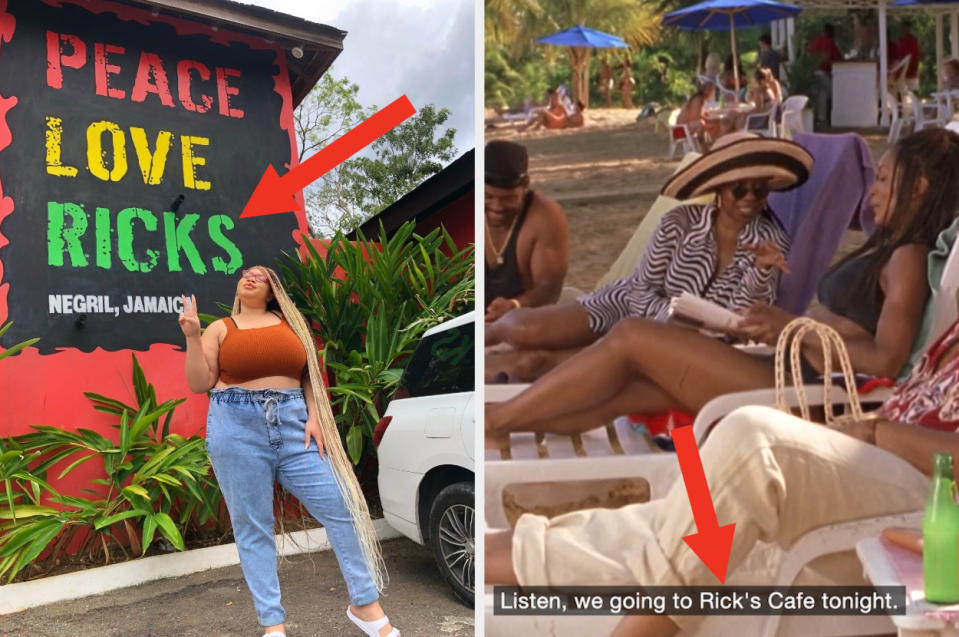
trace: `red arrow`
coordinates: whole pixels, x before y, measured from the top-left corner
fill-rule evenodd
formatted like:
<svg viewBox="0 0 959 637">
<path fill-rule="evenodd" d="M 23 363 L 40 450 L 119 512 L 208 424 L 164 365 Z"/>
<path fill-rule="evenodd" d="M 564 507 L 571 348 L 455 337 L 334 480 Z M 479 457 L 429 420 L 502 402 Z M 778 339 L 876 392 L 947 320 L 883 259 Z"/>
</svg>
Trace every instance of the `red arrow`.
<svg viewBox="0 0 959 637">
<path fill-rule="evenodd" d="M 240 216 L 242 218 L 298 211 L 300 207 L 294 198 L 295 194 L 414 114 L 416 110 L 405 95 L 370 117 L 280 178 L 270 164 L 249 199 Z"/>
<path fill-rule="evenodd" d="M 715 510 L 712 501 L 692 427 L 685 426 L 672 431 L 672 436 L 698 533 L 684 537 L 685 541 L 717 578 L 724 584 L 736 524 L 731 524 L 719 527 Z"/>
</svg>

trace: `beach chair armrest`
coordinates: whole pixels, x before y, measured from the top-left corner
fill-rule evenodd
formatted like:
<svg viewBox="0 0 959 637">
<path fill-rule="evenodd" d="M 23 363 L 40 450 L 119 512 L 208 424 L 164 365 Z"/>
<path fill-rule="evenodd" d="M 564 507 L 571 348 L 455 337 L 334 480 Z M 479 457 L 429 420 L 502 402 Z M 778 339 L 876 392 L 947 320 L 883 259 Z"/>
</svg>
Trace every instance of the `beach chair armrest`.
<svg viewBox="0 0 959 637">
<path fill-rule="evenodd" d="M 739 407 L 754 405 L 775 406 L 775 388 L 762 389 L 725 394 L 710 401 L 699 411 L 693 425 L 695 437 L 700 444 L 704 441 L 712 425 Z M 824 399 L 823 385 L 806 385 L 807 403 L 811 406 L 823 405 Z M 831 388 L 830 396 L 834 405 L 844 405 L 847 399 L 847 395 L 844 389 L 834 384 Z M 786 402 L 788 407 L 794 408 L 799 406 L 799 399 L 797 393 L 793 390 L 786 390 Z"/>
</svg>

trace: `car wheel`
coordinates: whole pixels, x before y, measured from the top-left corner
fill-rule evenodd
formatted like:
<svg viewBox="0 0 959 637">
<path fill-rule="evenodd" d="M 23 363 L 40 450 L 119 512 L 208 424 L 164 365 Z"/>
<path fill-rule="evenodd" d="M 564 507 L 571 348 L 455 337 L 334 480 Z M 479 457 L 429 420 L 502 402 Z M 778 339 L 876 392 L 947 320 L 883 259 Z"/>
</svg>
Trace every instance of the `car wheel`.
<svg viewBox="0 0 959 637">
<path fill-rule="evenodd" d="M 429 535 L 431 548 L 436 562 L 440 571 L 460 601 L 470 607 L 474 604 L 475 571 L 474 567 L 475 549 L 475 506 L 474 485 L 471 481 L 451 484 L 438 493 L 431 506 Z"/>
</svg>

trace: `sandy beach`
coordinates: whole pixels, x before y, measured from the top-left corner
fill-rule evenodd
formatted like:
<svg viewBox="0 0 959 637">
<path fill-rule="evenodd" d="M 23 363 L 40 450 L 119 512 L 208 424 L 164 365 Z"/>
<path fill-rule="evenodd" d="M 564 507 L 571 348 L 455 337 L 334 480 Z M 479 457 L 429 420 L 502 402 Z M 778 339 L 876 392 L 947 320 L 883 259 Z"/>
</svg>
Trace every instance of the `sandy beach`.
<svg viewBox="0 0 959 637">
<path fill-rule="evenodd" d="M 571 246 L 570 263 L 566 284 L 585 290 L 591 290 L 616 258 L 655 199 L 659 190 L 680 162 L 667 160 L 669 142 L 665 129 L 651 118 L 636 121 L 639 109 L 592 109 L 586 111 L 586 124 L 583 128 L 567 130 L 544 130 L 519 132 L 516 125 L 499 121 L 491 111 L 487 113 L 486 139 L 509 139 L 526 145 L 529 151 L 532 187 L 559 201 L 566 212 L 570 227 Z M 877 132 L 863 135 L 877 160 L 887 146 L 884 133 Z M 861 233 L 850 232 L 840 249 L 843 253 L 863 240 Z"/>
</svg>

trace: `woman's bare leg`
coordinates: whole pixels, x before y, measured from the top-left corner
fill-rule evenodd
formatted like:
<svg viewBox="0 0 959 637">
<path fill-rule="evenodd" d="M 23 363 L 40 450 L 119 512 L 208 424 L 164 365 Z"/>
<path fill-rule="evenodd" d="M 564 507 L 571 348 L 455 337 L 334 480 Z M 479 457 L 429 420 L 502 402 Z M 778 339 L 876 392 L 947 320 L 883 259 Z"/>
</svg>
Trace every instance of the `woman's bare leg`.
<svg viewBox="0 0 959 637">
<path fill-rule="evenodd" d="M 678 627 L 668 616 L 650 616 L 626 616 L 615 628 L 609 637 L 670 637 L 678 632 Z"/>
<path fill-rule="evenodd" d="M 540 349 L 491 352 L 485 355 L 485 378 L 489 382 L 501 374 L 507 375 L 511 382 L 532 382 L 579 352 L 583 348 L 573 348 L 569 349 L 549 350 Z"/>
<path fill-rule="evenodd" d="M 598 336 L 589 328 L 589 316 L 584 307 L 574 300 L 566 303 L 529 308 L 520 308 L 509 312 L 495 321 L 486 324 L 484 332 L 485 344 L 489 346 L 505 342 L 517 349 L 561 349 L 587 346 L 594 342 Z"/>
<path fill-rule="evenodd" d="M 527 431 L 533 422 L 555 420 L 576 413 L 594 409 L 620 395 L 632 381 L 645 379 L 660 390 L 638 395 L 624 413 L 662 411 L 665 406 L 696 411 L 713 398 L 724 393 L 773 386 L 773 368 L 765 361 L 739 351 L 735 348 L 692 330 L 640 319 L 628 319 L 621 322 L 605 337 L 545 375 L 525 392 L 506 402 L 487 406 L 486 428 L 495 434 L 510 431 Z M 664 395 L 674 399 L 676 403 L 663 405 Z"/>
<path fill-rule="evenodd" d="M 636 380 L 628 383 L 616 394 L 607 400 L 582 410 L 557 416 L 532 420 L 524 427 L 523 431 L 552 433 L 570 435 L 585 432 L 606 425 L 617 417 L 626 414 L 643 412 L 648 413 L 658 413 L 668 411 L 677 401 L 647 380 Z"/>
</svg>

